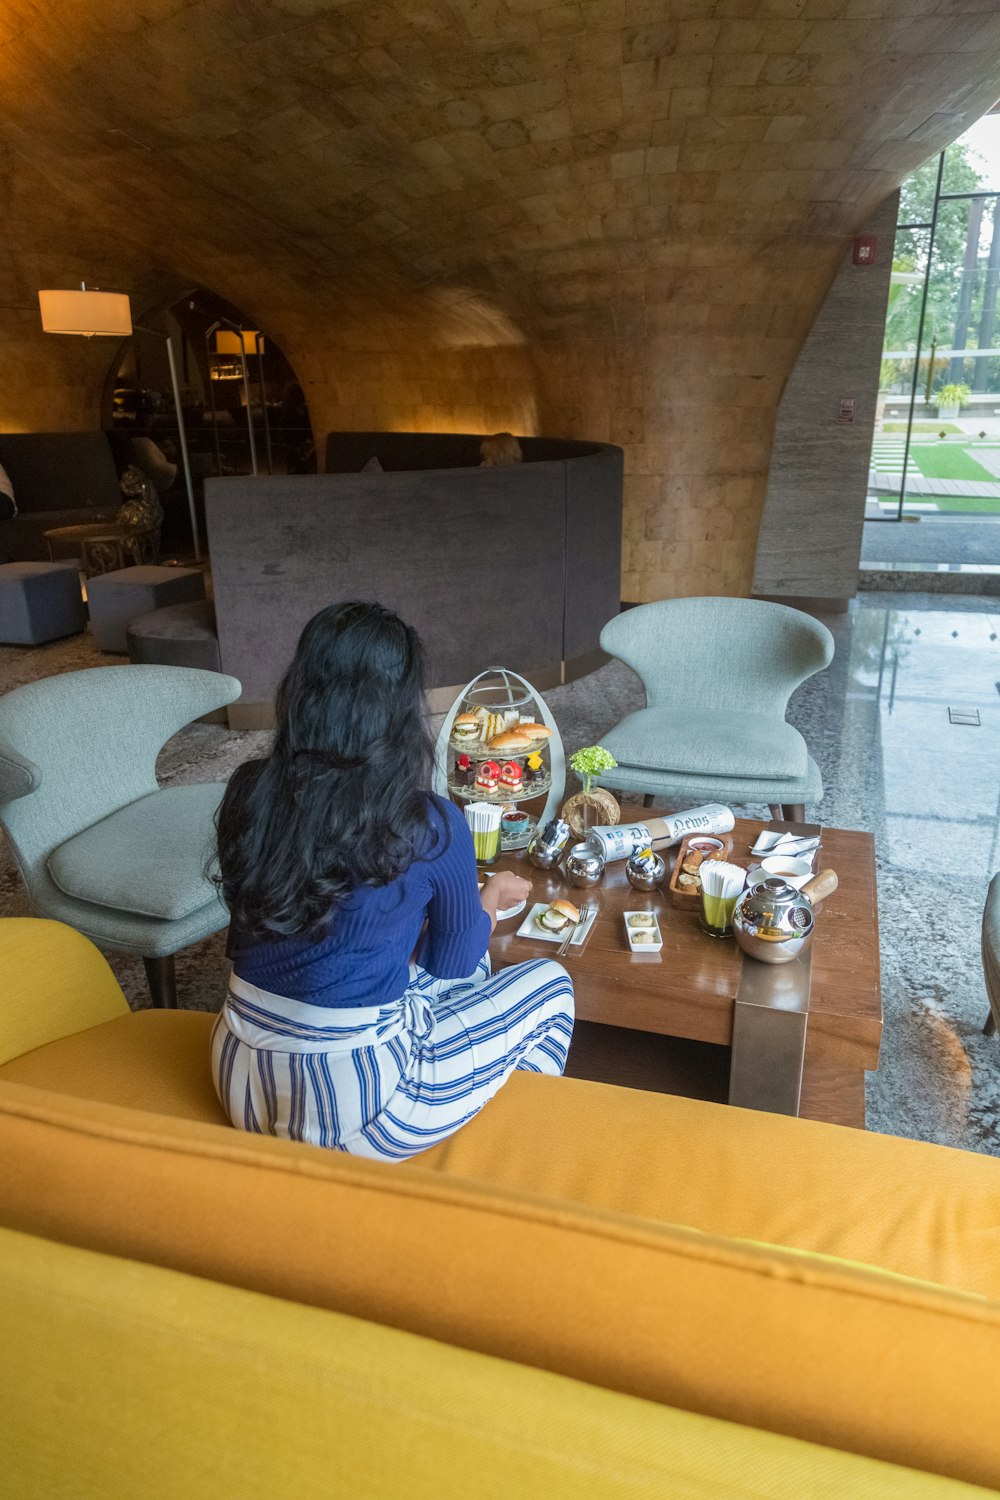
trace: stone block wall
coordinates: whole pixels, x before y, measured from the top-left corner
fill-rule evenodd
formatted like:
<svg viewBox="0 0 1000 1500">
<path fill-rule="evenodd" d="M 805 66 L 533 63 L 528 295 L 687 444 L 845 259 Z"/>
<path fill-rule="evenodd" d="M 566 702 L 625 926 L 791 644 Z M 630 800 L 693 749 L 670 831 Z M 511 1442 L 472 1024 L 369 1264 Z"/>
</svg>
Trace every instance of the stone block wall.
<svg viewBox="0 0 1000 1500">
<path fill-rule="evenodd" d="M 268 0 L 145 0 L 132 8 L 85 0 L 8 0 L 0 19 L 4 103 L 0 128 L 0 425 L 46 430 L 94 425 L 112 351 L 40 334 L 36 289 L 80 283 L 130 292 L 138 315 L 197 285 L 231 301 L 280 345 L 303 382 L 317 434 L 341 427 L 511 430 L 620 443 L 626 454 L 622 596 L 633 601 L 696 592 L 747 593 L 752 585 L 774 428 L 782 392 L 851 236 L 903 177 L 994 105 L 1000 68 L 1000 18 L 993 0 L 528 0 Z"/>
<path fill-rule="evenodd" d="M 753 582 L 754 593 L 770 596 L 844 601 L 856 593 L 869 468 L 899 196 L 891 193 L 863 228 L 877 239 L 877 262 L 864 267 L 853 264 L 853 244 L 845 253 L 834 281 L 797 360 L 779 406 L 766 500 L 761 524 Z M 855 401 L 854 423 L 838 421 L 841 398 Z"/>
</svg>

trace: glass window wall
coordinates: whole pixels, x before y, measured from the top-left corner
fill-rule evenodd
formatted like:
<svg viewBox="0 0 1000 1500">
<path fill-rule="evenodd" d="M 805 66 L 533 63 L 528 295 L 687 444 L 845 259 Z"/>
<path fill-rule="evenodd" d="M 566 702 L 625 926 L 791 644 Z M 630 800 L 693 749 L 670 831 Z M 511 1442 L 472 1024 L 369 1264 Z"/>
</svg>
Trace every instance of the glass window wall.
<svg viewBox="0 0 1000 1500">
<path fill-rule="evenodd" d="M 1000 115 L 989 115 L 940 155 L 926 162 L 903 182 L 890 286 L 877 415 L 870 470 L 866 519 L 879 521 L 1000 516 L 1000 136 Z"/>
</svg>

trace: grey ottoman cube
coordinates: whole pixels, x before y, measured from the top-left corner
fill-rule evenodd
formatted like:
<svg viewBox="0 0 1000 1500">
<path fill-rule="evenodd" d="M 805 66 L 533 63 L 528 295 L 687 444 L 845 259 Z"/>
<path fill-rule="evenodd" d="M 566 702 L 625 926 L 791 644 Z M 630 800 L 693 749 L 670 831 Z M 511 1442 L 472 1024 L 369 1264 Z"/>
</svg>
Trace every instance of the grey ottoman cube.
<svg viewBox="0 0 1000 1500">
<path fill-rule="evenodd" d="M 37 645 L 59 638 L 79 633 L 86 628 L 86 616 L 77 564 L 24 561 L 0 565 L 0 641 L 8 644 Z"/>
<path fill-rule="evenodd" d="M 207 600 L 168 606 L 143 615 L 132 621 L 126 631 L 130 662 L 137 663 L 187 667 L 219 672 L 221 668 L 213 604 Z M 222 709 L 201 717 L 198 722 L 228 723 L 226 711 Z"/>
<path fill-rule="evenodd" d="M 203 600 L 205 588 L 204 576 L 199 570 L 163 566 L 145 565 L 126 568 L 90 578 L 88 585 L 91 626 L 94 639 L 101 651 L 125 654 L 127 650 L 126 628 L 134 619 L 165 606 Z"/>
<path fill-rule="evenodd" d="M 221 668 L 213 604 L 201 599 L 196 602 L 175 604 L 149 612 L 132 620 L 126 630 L 128 652 L 131 662 L 196 668 L 219 672 Z"/>
</svg>

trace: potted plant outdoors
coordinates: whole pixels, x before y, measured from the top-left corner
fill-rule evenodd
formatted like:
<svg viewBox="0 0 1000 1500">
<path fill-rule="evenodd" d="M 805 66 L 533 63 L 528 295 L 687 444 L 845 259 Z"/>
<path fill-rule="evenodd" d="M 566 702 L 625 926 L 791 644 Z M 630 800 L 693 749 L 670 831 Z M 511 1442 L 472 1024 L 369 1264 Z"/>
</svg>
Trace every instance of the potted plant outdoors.
<svg viewBox="0 0 1000 1500">
<path fill-rule="evenodd" d="M 592 786 L 593 777 L 602 771 L 616 767 L 617 763 L 611 753 L 599 746 L 590 746 L 577 751 L 570 759 L 569 764 L 583 782 L 584 789 L 567 800 L 562 809 L 562 816 L 577 836 L 585 836 L 591 827 L 616 825 L 620 820 L 621 810 L 617 801 L 607 789 Z"/>
<path fill-rule="evenodd" d="M 970 389 L 966 383 L 951 383 L 943 386 L 936 392 L 937 414 L 939 419 L 948 420 L 958 418 L 961 406 L 969 399 Z"/>
</svg>

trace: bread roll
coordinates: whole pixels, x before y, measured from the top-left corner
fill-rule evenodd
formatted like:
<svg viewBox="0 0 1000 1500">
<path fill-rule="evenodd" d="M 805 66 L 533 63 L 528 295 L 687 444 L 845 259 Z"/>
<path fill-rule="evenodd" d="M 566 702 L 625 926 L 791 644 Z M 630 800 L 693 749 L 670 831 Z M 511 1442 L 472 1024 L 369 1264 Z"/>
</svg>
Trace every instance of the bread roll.
<svg viewBox="0 0 1000 1500">
<path fill-rule="evenodd" d="M 532 743 L 531 739 L 522 733 L 518 727 L 504 732 L 489 741 L 489 747 L 491 751 L 497 751 L 508 755 L 529 750 Z"/>
</svg>

